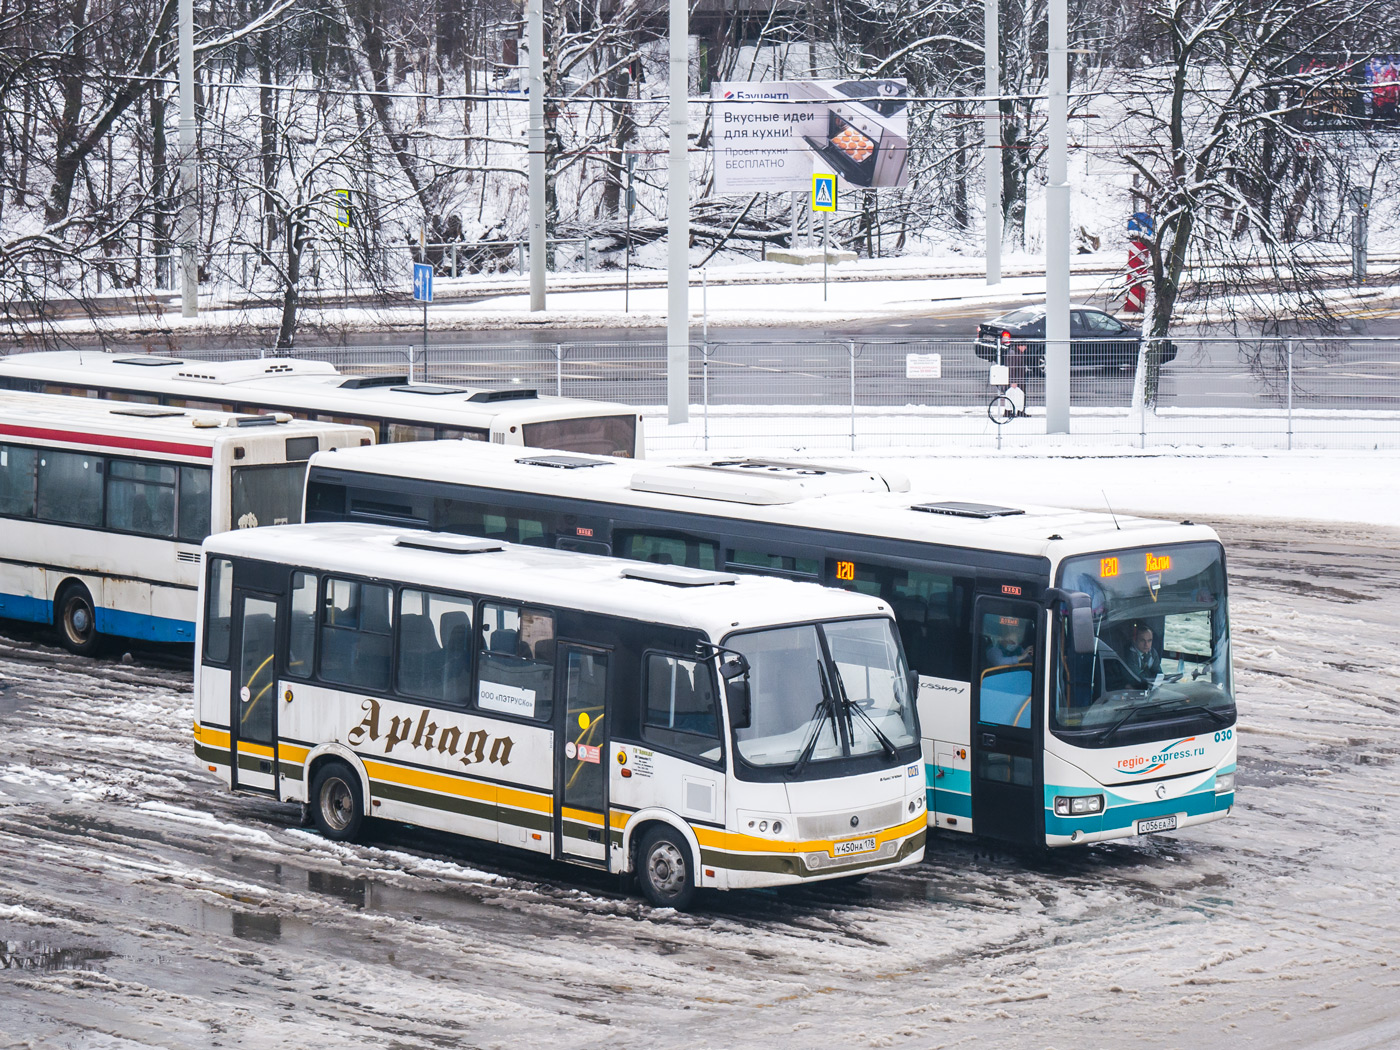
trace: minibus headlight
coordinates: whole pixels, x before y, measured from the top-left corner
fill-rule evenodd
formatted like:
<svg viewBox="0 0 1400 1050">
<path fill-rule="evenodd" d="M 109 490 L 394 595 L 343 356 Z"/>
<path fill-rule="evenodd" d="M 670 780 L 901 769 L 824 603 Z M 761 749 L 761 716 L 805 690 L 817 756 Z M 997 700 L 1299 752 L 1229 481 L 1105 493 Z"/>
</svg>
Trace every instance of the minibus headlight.
<svg viewBox="0 0 1400 1050">
<path fill-rule="evenodd" d="M 1215 792 L 1218 794 L 1233 793 L 1235 789 L 1235 772 L 1229 772 L 1231 773 L 1217 774 L 1215 780 Z"/>
<path fill-rule="evenodd" d="M 1090 796 L 1057 796 L 1054 800 L 1054 811 L 1056 815 L 1063 816 L 1097 814 L 1103 812 L 1104 806 L 1104 795 L 1092 795 Z"/>
</svg>

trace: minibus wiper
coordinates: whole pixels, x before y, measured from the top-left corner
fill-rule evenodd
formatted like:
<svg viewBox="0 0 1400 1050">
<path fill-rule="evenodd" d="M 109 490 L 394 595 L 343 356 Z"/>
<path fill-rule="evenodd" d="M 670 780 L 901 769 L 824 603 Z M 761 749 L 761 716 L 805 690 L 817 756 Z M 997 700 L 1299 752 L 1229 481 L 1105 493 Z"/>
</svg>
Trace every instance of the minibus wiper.
<svg viewBox="0 0 1400 1050">
<path fill-rule="evenodd" d="M 793 775 L 800 775 L 814 752 L 825 718 L 831 718 L 834 729 L 835 716 L 833 695 L 829 687 L 823 662 L 819 658 L 817 661 L 822 697 L 813 712 L 813 727 L 797 759 L 790 770 Z"/>
<path fill-rule="evenodd" d="M 897 748 L 863 708 L 851 701 L 848 694 L 838 667 L 833 663 L 831 670 L 835 684 L 847 714 L 849 723 L 849 714 L 853 711 L 860 716 L 881 743 L 883 750 L 890 759 L 897 755 Z"/>
</svg>

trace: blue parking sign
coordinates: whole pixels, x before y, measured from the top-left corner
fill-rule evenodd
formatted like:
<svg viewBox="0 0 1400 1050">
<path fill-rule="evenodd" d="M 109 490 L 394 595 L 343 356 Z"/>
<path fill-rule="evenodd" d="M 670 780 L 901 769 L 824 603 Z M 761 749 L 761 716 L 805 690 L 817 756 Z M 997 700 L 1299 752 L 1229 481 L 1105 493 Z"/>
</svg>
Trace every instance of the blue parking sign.
<svg viewBox="0 0 1400 1050">
<path fill-rule="evenodd" d="M 413 270 L 413 297 L 415 301 L 432 302 L 433 298 L 433 267 L 429 264 L 415 263 Z"/>
</svg>

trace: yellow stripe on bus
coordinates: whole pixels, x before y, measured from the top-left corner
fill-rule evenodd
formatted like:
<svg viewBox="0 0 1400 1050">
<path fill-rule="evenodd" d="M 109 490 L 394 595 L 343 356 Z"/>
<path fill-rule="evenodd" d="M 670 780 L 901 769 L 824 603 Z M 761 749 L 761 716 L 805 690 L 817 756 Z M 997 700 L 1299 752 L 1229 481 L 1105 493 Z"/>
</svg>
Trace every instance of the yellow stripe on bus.
<svg viewBox="0 0 1400 1050">
<path fill-rule="evenodd" d="M 209 746 L 228 749 L 230 741 L 230 733 L 224 731 L 202 726 L 198 723 L 194 723 L 193 732 L 194 738 L 199 742 Z"/>
<path fill-rule="evenodd" d="M 563 812 L 564 819 L 597 827 L 602 827 L 604 822 L 602 813 L 594 811 L 587 811 L 564 807 Z"/>
<path fill-rule="evenodd" d="M 835 843 L 861 837 L 858 833 L 838 839 L 787 842 L 703 827 L 691 826 L 701 847 L 709 847 L 737 853 L 804 853 L 821 851 L 830 852 Z M 906 837 L 926 827 L 926 816 L 921 812 L 917 817 L 900 825 L 874 833 L 877 847 L 891 840 Z"/>
</svg>

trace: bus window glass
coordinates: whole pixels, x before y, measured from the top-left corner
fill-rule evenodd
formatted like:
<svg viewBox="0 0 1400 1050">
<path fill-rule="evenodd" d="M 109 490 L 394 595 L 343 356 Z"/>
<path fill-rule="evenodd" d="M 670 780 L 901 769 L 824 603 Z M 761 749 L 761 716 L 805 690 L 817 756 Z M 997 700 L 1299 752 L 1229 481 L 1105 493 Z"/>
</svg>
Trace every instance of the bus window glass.
<svg viewBox="0 0 1400 1050">
<path fill-rule="evenodd" d="M 209 563 L 206 602 L 206 616 L 204 628 L 204 645 L 206 659 L 216 663 L 226 663 L 229 657 L 232 613 L 232 586 L 233 574 L 231 561 L 220 558 Z"/>
<path fill-rule="evenodd" d="M 18 517 L 33 517 L 35 513 L 35 473 L 38 454 L 36 450 L 22 446 L 0 445 L 0 514 Z"/>
<path fill-rule="evenodd" d="M 303 572 L 292 573 L 290 613 L 288 632 L 287 674 L 299 678 L 308 678 L 312 675 L 316 609 L 317 579 L 315 575 Z"/>
<path fill-rule="evenodd" d="M 716 763 L 721 755 L 719 725 L 712 671 L 709 665 L 693 660 L 653 653 L 646 658 L 646 703 L 641 733 L 643 739 L 657 746 Z"/>
<path fill-rule="evenodd" d="M 534 448 L 565 449 L 576 452 L 624 458 L 632 458 L 636 445 L 636 417 L 631 415 L 618 415 L 545 421 L 523 424 L 523 443 Z"/>
<path fill-rule="evenodd" d="M 1031 705 L 1033 670 L 1033 650 L 1035 623 L 1031 618 L 988 612 L 981 616 L 979 642 L 982 658 L 980 682 L 980 722 L 985 723 L 1029 728 L 1031 724 Z"/>
<path fill-rule="evenodd" d="M 434 499 L 431 519 L 434 529 L 535 546 L 552 546 L 554 527 L 541 516 L 521 515 L 509 508 L 492 507 L 461 500 Z"/>
<path fill-rule="evenodd" d="M 729 567 L 740 571 L 751 570 L 797 574 L 815 577 L 820 573 L 820 560 L 815 558 L 802 558 L 736 549 L 729 552 Z"/>
<path fill-rule="evenodd" d="M 837 683 L 845 698 L 861 712 L 849 719 L 848 730 L 851 740 L 851 753 L 857 755 L 876 753 L 882 749 L 881 734 L 898 748 L 917 743 L 916 724 L 913 699 L 910 695 L 906 665 L 886 619 L 870 619 L 831 623 L 822 628 L 838 677 Z"/>
<path fill-rule="evenodd" d="M 482 710 L 548 720 L 553 710 L 555 628 L 552 614 L 512 605 L 483 603 L 479 635 L 480 643 L 477 706 Z"/>
<path fill-rule="evenodd" d="M 390 683 L 391 617 L 391 591 L 389 587 L 330 577 L 326 582 L 320 632 L 320 676 L 327 681 L 373 692 L 386 692 Z"/>
<path fill-rule="evenodd" d="M 304 463 L 236 468 L 232 471 L 231 499 L 233 527 L 238 529 L 301 522 L 302 491 L 307 467 Z"/>
<path fill-rule="evenodd" d="M 211 532 L 211 470 L 205 467 L 181 466 L 179 470 L 178 515 L 177 523 L 178 539 L 192 543 L 202 542 Z"/>
<path fill-rule="evenodd" d="M 377 419 L 356 418 L 321 413 L 316 415 L 317 420 L 323 422 L 330 422 L 345 425 L 361 426 L 366 427 L 373 431 L 376 445 L 382 440 L 382 421 Z"/>
<path fill-rule="evenodd" d="M 713 570 L 717 568 L 719 545 L 715 542 L 679 533 L 615 530 L 613 547 L 617 555 L 635 560 Z"/>
<path fill-rule="evenodd" d="M 752 720 L 748 728 L 735 730 L 736 746 L 744 761 L 756 766 L 791 766 L 810 748 L 810 761 L 839 757 L 842 747 L 832 707 L 820 701 L 829 695 L 822 670 L 824 662 L 815 626 L 807 625 L 747 633 L 728 642 L 748 659 Z"/>
<path fill-rule="evenodd" d="M 829 560 L 827 566 L 827 584 L 876 596 L 889 602 L 896 618 L 906 656 L 911 666 L 923 676 L 968 681 L 971 672 L 970 615 L 967 605 L 972 591 L 971 581 L 929 571 L 885 566 L 870 566 L 857 560 Z"/>
<path fill-rule="evenodd" d="M 398 656 L 396 686 L 399 692 L 449 704 L 465 706 L 469 695 L 471 642 L 472 604 L 471 599 L 405 588 L 401 593 L 398 623 Z"/>
<path fill-rule="evenodd" d="M 435 428 L 430 425 L 417 425 L 406 423 L 392 422 L 388 424 L 389 442 L 393 443 L 410 441 L 431 440 L 435 438 Z"/>
<path fill-rule="evenodd" d="M 447 427 L 438 427 L 436 433 L 437 440 L 459 440 L 486 441 L 489 436 L 487 431 L 479 429 L 462 429 Z"/>
<path fill-rule="evenodd" d="M 120 459 L 113 459 L 108 463 L 106 501 L 106 528 L 119 531 L 173 538 L 175 534 L 175 493 L 176 467 L 166 464 Z"/>
<path fill-rule="evenodd" d="M 285 439 L 285 457 L 288 462 L 296 462 L 308 460 L 319 450 L 319 439 L 313 436 L 289 438 Z"/>
<path fill-rule="evenodd" d="M 103 458 L 82 453 L 45 451 L 40 455 L 37 476 L 37 503 L 38 517 L 49 521 L 97 527 L 102 525 L 103 471 Z"/>
</svg>

